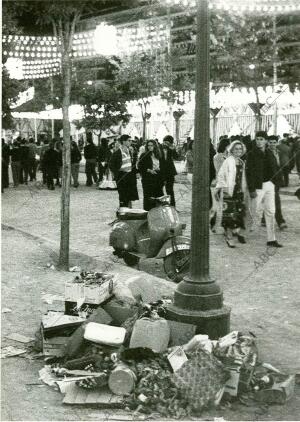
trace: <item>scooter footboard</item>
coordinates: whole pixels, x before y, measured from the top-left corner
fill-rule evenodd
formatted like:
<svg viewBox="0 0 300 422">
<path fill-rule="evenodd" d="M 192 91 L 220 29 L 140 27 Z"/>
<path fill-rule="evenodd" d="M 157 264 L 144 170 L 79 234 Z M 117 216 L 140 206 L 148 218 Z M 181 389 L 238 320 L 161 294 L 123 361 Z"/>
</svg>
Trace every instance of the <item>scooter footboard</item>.
<svg viewBox="0 0 300 422">
<path fill-rule="evenodd" d="M 183 236 L 176 236 L 175 238 L 169 239 L 166 241 L 160 250 L 156 257 L 157 258 L 163 258 L 173 253 L 174 249 L 177 250 L 190 250 L 190 238 Z"/>
</svg>

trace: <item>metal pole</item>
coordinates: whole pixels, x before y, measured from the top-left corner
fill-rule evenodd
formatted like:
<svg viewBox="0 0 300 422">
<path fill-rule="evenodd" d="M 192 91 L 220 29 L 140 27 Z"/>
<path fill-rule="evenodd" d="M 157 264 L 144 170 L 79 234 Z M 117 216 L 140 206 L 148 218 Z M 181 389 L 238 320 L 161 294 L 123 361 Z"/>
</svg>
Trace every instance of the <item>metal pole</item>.
<svg viewBox="0 0 300 422">
<path fill-rule="evenodd" d="M 209 170 L 209 152 L 210 142 L 209 129 L 210 119 L 209 96 L 209 45 L 210 41 L 209 34 L 209 13 L 207 0 L 198 0 L 197 21 L 196 65 L 195 114 L 195 124 L 194 163 L 200 163 L 194 166 L 193 176 L 192 199 L 191 251 L 191 265 L 190 269 L 191 277 L 194 282 L 207 282 L 209 278 Z"/>
<path fill-rule="evenodd" d="M 273 89 L 274 97 L 276 94 L 276 86 L 278 81 L 277 72 L 277 60 L 278 56 L 277 39 L 276 15 L 274 15 L 273 20 L 273 46 L 274 50 L 273 61 Z M 277 127 L 278 111 L 278 107 L 276 99 L 274 104 L 273 123 L 273 134 L 277 136 Z"/>
<path fill-rule="evenodd" d="M 55 136 L 55 132 L 54 119 L 51 119 L 51 136 L 53 140 Z M 53 98 L 54 92 L 54 87 L 53 78 L 51 75 L 50 80 L 51 97 Z"/>
<path fill-rule="evenodd" d="M 194 156 L 192 198 L 191 256 L 190 267 L 190 274 L 179 283 L 174 294 L 174 303 L 167 308 L 167 318 L 173 320 L 197 325 L 197 333 L 208 334 L 211 339 L 218 338 L 228 333 L 230 328 L 230 309 L 223 305 L 223 294 L 217 283 L 209 277 L 209 177 L 210 143 L 209 131 L 210 119 L 209 96 L 209 49 L 210 45 L 208 0 L 198 0 L 197 15 L 196 78 Z"/>
</svg>

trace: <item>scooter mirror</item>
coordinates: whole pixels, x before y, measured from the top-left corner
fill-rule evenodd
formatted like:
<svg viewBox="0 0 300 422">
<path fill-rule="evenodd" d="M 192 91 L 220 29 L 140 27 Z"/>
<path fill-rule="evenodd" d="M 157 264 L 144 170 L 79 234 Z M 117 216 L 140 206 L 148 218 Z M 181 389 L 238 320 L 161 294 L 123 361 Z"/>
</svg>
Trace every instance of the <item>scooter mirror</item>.
<svg viewBox="0 0 300 422">
<path fill-rule="evenodd" d="M 154 198 L 157 204 L 162 205 L 170 205 L 171 199 L 171 197 L 169 195 L 165 195 L 157 198 Z"/>
</svg>

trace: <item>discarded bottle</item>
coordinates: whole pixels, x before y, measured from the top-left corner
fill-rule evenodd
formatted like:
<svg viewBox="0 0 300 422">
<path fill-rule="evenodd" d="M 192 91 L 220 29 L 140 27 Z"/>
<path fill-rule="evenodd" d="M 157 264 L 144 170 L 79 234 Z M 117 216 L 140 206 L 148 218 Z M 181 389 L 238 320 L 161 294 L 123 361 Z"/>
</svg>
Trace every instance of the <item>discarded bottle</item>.
<svg viewBox="0 0 300 422">
<path fill-rule="evenodd" d="M 126 395 L 130 393 L 134 389 L 136 380 L 137 379 L 135 374 L 128 366 L 121 362 L 111 373 L 109 377 L 108 384 L 111 392 L 117 395 Z"/>
</svg>

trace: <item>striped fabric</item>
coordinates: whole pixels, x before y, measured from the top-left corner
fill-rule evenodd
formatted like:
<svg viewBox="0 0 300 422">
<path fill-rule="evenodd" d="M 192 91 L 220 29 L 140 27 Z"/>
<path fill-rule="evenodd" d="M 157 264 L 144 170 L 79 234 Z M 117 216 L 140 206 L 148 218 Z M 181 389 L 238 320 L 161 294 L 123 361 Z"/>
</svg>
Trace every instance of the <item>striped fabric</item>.
<svg viewBox="0 0 300 422">
<path fill-rule="evenodd" d="M 120 169 L 120 171 L 128 173 L 131 172 L 132 168 L 131 157 L 129 152 L 127 153 L 122 149 L 120 149 L 122 156 L 122 165 Z"/>
</svg>

